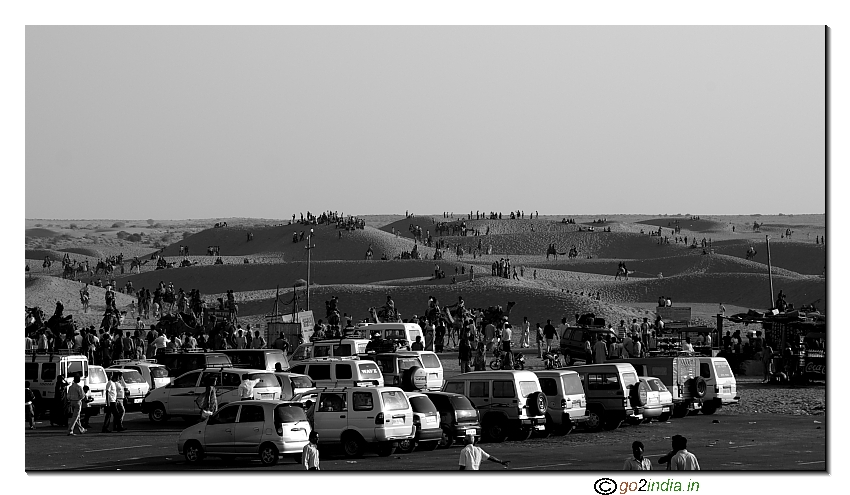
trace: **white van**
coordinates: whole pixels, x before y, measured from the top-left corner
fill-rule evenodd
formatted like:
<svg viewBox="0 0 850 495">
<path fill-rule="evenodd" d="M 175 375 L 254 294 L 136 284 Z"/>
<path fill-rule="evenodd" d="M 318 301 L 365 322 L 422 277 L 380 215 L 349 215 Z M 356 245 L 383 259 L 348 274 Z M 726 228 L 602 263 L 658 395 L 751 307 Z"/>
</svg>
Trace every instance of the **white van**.
<svg viewBox="0 0 850 495">
<path fill-rule="evenodd" d="M 348 358 L 366 354 L 366 347 L 369 343 L 368 339 L 350 338 L 343 338 L 341 339 L 328 339 L 305 343 L 298 346 L 289 359 L 290 366 L 294 366 L 302 364 L 308 360 L 314 360 L 334 358 Z"/>
<path fill-rule="evenodd" d="M 25 350 L 25 380 L 30 382 L 30 387 L 35 396 L 34 407 L 37 416 L 50 409 L 55 390 L 56 378 L 60 374 L 64 376 L 67 385 L 73 382 L 73 376 L 77 374 L 81 376 L 81 386 L 87 385 L 89 373 L 88 360 L 86 356 L 69 350 L 61 350 L 51 353 L 45 353 L 32 350 Z"/>
<path fill-rule="evenodd" d="M 333 358 L 326 360 L 309 361 L 293 367 L 288 371 L 292 373 L 307 375 L 315 382 L 315 387 L 337 387 L 384 386 L 384 379 L 378 366 L 374 361 L 354 359 L 346 359 Z"/>
<path fill-rule="evenodd" d="M 383 340 L 392 341 L 396 343 L 399 348 L 410 350 L 410 346 L 415 340 L 418 335 L 424 343 L 424 336 L 421 327 L 416 323 L 377 323 L 358 328 L 362 338 L 371 339 L 374 335 L 379 334 Z"/>
<path fill-rule="evenodd" d="M 738 393 L 736 380 L 729 364 L 725 358 L 719 357 L 705 357 L 698 357 L 700 370 L 699 375 L 705 380 L 706 390 L 701 410 L 703 414 L 713 414 L 718 409 L 724 406 L 738 404 L 740 400 Z"/>
<path fill-rule="evenodd" d="M 420 359 L 427 374 L 427 390 L 432 391 L 440 391 L 442 388 L 444 376 L 444 372 L 442 364 L 437 354 L 431 351 L 411 351 L 419 355 Z"/>
<path fill-rule="evenodd" d="M 587 421 L 586 408 L 586 397 L 581 378 L 577 372 L 563 369 L 541 370 L 534 371 L 540 382 L 541 390 L 547 398 L 546 429 L 551 433 L 566 434 L 579 424 Z"/>
<path fill-rule="evenodd" d="M 97 415 L 106 403 L 106 383 L 108 379 L 103 366 L 89 365 L 89 375 L 87 384 L 90 389 L 89 394 L 93 400 L 88 404 L 87 408 L 90 415 Z"/>
</svg>

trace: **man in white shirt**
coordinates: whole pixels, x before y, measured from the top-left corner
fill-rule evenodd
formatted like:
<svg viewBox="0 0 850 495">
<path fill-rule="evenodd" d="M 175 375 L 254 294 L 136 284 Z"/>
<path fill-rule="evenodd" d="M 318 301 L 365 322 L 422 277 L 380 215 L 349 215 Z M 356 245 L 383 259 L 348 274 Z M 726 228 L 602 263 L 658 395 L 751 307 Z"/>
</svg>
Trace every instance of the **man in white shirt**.
<svg viewBox="0 0 850 495">
<path fill-rule="evenodd" d="M 319 465 L 319 452 L 317 447 L 318 437 L 318 433 L 315 431 L 311 431 L 309 438 L 309 442 L 303 449 L 302 456 L 302 460 L 305 470 L 320 470 Z"/>
<path fill-rule="evenodd" d="M 248 374 L 242 374 L 242 380 L 238 387 L 238 391 L 240 400 L 249 400 L 253 398 L 253 389 L 255 385 L 259 382 L 259 379 L 252 380 Z"/>
<path fill-rule="evenodd" d="M 694 352 L 693 346 L 692 345 L 690 341 L 690 337 L 688 337 L 682 342 L 681 346 L 681 350 L 684 352 Z"/>
<path fill-rule="evenodd" d="M 161 349 L 165 348 L 170 341 L 166 336 L 165 333 L 161 333 L 153 342 L 156 348 L 157 349 Z"/>
<path fill-rule="evenodd" d="M 466 445 L 461 451 L 459 461 L 459 470 L 479 470 L 480 464 L 482 460 L 489 460 L 501 464 L 507 469 L 509 465 L 510 461 L 502 461 L 493 456 L 491 456 L 480 448 L 474 445 L 475 437 L 471 434 L 465 436 L 464 440 Z"/>
<path fill-rule="evenodd" d="M 622 470 L 651 470 L 651 461 L 643 456 L 644 446 L 641 441 L 635 441 L 632 445 L 633 457 L 626 459 Z"/>
<path fill-rule="evenodd" d="M 113 432 L 122 432 L 127 429 L 123 426 L 123 418 L 125 414 L 124 404 L 126 384 L 123 379 L 122 372 L 118 372 L 113 375 L 113 381 L 115 384 L 115 405 L 113 414 L 114 416 L 114 423 Z"/>
<path fill-rule="evenodd" d="M 106 404 L 104 410 L 104 415 L 103 424 L 101 432 L 105 433 L 109 432 L 110 419 L 114 416 L 117 423 L 117 413 L 115 405 L 117 398 L 117 385 L 115 381 L 116 379 L 114 375 L 112 379 L 107 381 L 105 392 L 106 396 Z"/>
<path fill-rule="evenodd" d="M 695 455 L 687 451 L 687 439 L 679 434 L 672 437 L 672 451 L 659 459 L 659 464 L 668 464 L 668 470 L 701 470 L 697 459 Z"/>
<path fill-rule="evenodd" d="M 85 394 L 80 383 L 81 378 L 79 374 L 74 376 L 74 381 L 70 386 L 67 393 L 67 399 L 70 403 L 71 407 L 71 419 L 69 423 L 68 435 L 74 436 L 75 427 L 79 428 L 80 433 L 85 433 L 86 429 L 82 425 L 80 421 L 80 416 L 82 408 L 82 401 L 85 397 Z"/>
</svg>

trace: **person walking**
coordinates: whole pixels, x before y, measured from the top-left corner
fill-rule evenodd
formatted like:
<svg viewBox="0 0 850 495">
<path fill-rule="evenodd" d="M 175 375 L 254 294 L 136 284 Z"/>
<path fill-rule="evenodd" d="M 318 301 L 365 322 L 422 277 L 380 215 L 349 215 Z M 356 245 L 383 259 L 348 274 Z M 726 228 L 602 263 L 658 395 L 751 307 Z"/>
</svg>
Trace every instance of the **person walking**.
<svg viewBox="0 0 850 495">
<path fill-rule="evenodd" d="M 81 403 L 81 424 L 83 428 L 88 429 L 90 428 L 90 423 L 89 423 L 92 412 L 88 405 L 90 403 L 94 401 L 94 399 L 91 395 L 89 385 L 83 386 L 84 397 Z"/>
<path fill-rule="evenodd" d="M 85 398 L 85 392 L 80 384 L 81 378 L 78 374 L 74 376 L 74 380 L 68 389 L 67 398 L 70 405 L 71 413 L 71 418 L 69 422 L 68 435 L 73 436 L 75 435 L 74 431 L 77 427 L 81 434 L 86 432 L 86 430 L 81 423 L 80 418 L 82 407 L 82 402 Z"/>
<path fill-rule="evenodd" d="M 104 409 L 104 417 L 101 432 L 105 433 L 109 432 L 110 419 L 114 417 L 117 418 L 117 412 L 115 406 L 117 398 L 117 386 L 114 380 L 115 378 L 113 375 L 112 379 L 107 381 L 105 393 L 106 397 L 106 403 Z"/>
<path fill-rule="evenodd" d="M 461 450 L 459 458 L 459 470 L 471 470 L 475 471 L 479 470 L 481 461 L 487 460 L 501 464 L 505 469 L 509 468 L 510 461 L 503 461 L 495 457 L 490 455 L 481 448 L 474 445 L 476 437 L 472 434 L 467 434 L 464 438 L 465 447 Z"/>
<path fill-rule="evenodd" d="M 643 443 L 639 441 L 632 442 L 632 449 L 633 457 L 627 458 L 623 466 L 623 470 L 651 470 L 651 461 L 643 456 L 644 451 L 644 447 Z"/>
<path fill-rule="evenodd" d="M 213 377 L 207 382 L 205 392 L 198 396 L 195 401 L 196 405 L 199 407 L 201 418 L 202 420 L 210 416 L 216 412 L 218 408 L 216 390 L 215 386 L 217 382 L 217 379 Z"/>
<path fill-rule="evenodd" d="M 54 389 L 54 397 L 50 413 L 50 421 L 51 425 L 66 426 L 68 425 L 68 419 L 66 415 L 67 390 L 67 386 L 64 375 L 59 374 L 57 377 Z"/>
<path fill-rule="evenodd" d="M 594 364 L 604 364 L 608 355 L 607 347 L 603 339 L 602 334 L 597 334 L 597 341 L 593 347 L 593 360 Z"/>
<path fill-rule="evenodd" d="M 302 462 L 305 470 L 312 471 L 316 471 L 320 470 L 319 463 L 319 453 L 317 444 L 318 442 L 318 433 L 315 431 L 311 431 L 308 444 L 304 446 L 302 453 Z"/>
<path fill-rule="evenodd" d="M 658 464 L 666 464 L 668 470 L 701 470 L 697 459 L 695 455 L 687 451 L 687 439 L 679 434 L 672 437 L 672 451 L 658 459 Z"/>
<path fill-rule="evenodd" d="M 125 414 L 124 399 L 125 401 L 125 391 L 127 387 L 121 372 L 116 372 L 113 376 L 112 380 L 115 384 L 115 398 L 113 416 L 114 423 L 113 426 L 113 432 L 122 432 L 126 430 L 123 424 L 123 418 Z"/>
<path fill-rule="evenodd" d="M 551 352 L 553 345 L 554 339 L 557 334 L 555 327 L 551 324 L 551 320 L 547 320 L 547 323 L 543 330 L 544 336 L 546 340 L 546 352 L 549 353 Z"/>
<path fill-rule="evenodd" d="M 536 325 L 536 340 L 538 352 L 538 358 L 542 358 L 543 356 L 542 352 L 544 340 L 544 333 L 542 328 L 539 322 Z"/>
<path fill-rule="evenodd" d="M 762 354 L 762 362 L 764 371 L 763 372 L 764 378 L 762 383 L 768 383 L 774 371 L 773 366 L 773 356 L 774 352 L 772 347 L 768 344 L 765 343 Z"/>
<path fill-rule="evenodd" d="M 461 336 L 458 350 L 458 354 L 459 364 L 461 369 L 461 373 L 465 373 L 470 371 L 471 349 L 468 336 L 463 335 L 465 336 Z"/>
<path fill-rule="evenodd" d="M 530 333 L 530 323 L 527 317 L 524 316 L 521 331 L 521 337 L 520 348 L 526 348 L 530 347 L 529 341 Z"/>
<path fill-rule="evenodd" d="M 26 419 L 29 424 L 29 429 L 35 429 L 35 415 L 34 406 L 35 396 L 33 392 L 30 388 L 30 382 L 26 380 L 25 385 L 25 415 Z"/>
<path fill-rule="evenodd" d="M 254 338 L 252 341 L 251 346 L 252 349 L 265 349 L 267 344 L 265 338 L 261 335 L 259 331 L 255 331 Z"/>
</svg>

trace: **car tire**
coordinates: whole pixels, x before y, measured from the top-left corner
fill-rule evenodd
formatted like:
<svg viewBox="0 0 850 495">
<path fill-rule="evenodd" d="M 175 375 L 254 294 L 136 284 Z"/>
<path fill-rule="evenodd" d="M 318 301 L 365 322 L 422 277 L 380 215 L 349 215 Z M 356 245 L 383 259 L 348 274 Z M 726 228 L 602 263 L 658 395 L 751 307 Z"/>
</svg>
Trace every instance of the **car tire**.
<svg viewBox="0 0 850 495">
<path fill-rule="evenodd" d="M 529 410 L 530 416 L 538 416 L 545 415 L 547 408 L 547 400 L 545 396 L 542 392 L 535 392 L 528 396 L 527 403 Z"/>
<path fill-rule="evenodd" d="M 168 420 L 168 416 L 162 403 L 156 403 L 154 404 L 152 409 L 149 414 L 149 418 L 151 422 L 157 423 L 161 423 Z"/>
<path fill-rule="evenodd" d="M 448 448 L 452 446 L 454 442 L 454 438 L 451 433 L 451 432 L 448 428 L 444 427 L 442 430 L 442 437 L 437 443 L 440 448 Z"/>
<path fill-rule="evenodd" d="M 203 449 L 198 441 L 190 440 L 185 444 L 183 449 L 185 458 L 188 463 L 193 464 L 200 462 L 204 458 L 204 454 Z"/>
<path fill-rule="evenodd" d="M 397 452 L 403 454 L 407 454 L 413 452 L 414 448 L 416 447 L 416 443 L 415 439 L 404 439 L 398 441 Z"/>
<path fill-rule="evenodd" d="M 718 409 L 718 408 L 715 402 L 708 402 L 703 404 L 703 406 L 701 410 L 703 414 L 707 415 L 711 415 L 715 413 Z"/>
<path fill-rule="evenodd" d="M 485 418 L 483 425 L 484 434 L 488 440 L 497 443 L 503 443 L 507 438 L 507 434 L 505 421 L 499 417 L 491 417 L 489 418 Z"/>
<path fill-rule="evenodd" d="M 422 368 L 417 365 L 403 371 L 401 388 L 405 391 L 411 392 L 427 390 L 427 372 Z M 417 385 L 416 376 L 420 377 L 421 387 Z"/>
<path fill-rule="evenodd" d="M 590 431 L 598 431 L 602 429 L 604 421 L 604 418 L 601 411 L 597 409 L 588 409 L 586 413 L 587 415 L 587 420 L 585 423 L 585 428 Z"/>
<path fill-rule="evenodd" d="M 491 370 L 500 370 L 501 368 L 501 364 L 499 360 L 498 359 L 494 359 L 490 361 L 489 366 Z"/>
<path fill-rule="evenodd" d="M 351 432 L 346 434 L 342 437 L 342 443 L 344 452 L 346 457 L 353 458 L 362 457 L 365 443 L 361 436 L 356 433 Z"/>
<path fill-rule="evenodd" d="M 377 446 L 377 454 L 382 457 L 388 457 L 392 455 L 398 448 L 391 442 L 383 442 Z"/>
<path fill-rule="evenodd" d="M 705 396 L 707 389 L 707 385 L 703 377 L 697 376 L 691 380 L 691 391 L 694 397 L 698 398 L 702 398 Z"/>
<path fill-rule="evenodd" d="M 259 451 L 259 456 L 261 463 L 265 466 L 272 466 L 278 463 L 279 457 L 279 452 L 276 446 L 270 443 L 266 443 L 261 445 Z"/>
</svg>

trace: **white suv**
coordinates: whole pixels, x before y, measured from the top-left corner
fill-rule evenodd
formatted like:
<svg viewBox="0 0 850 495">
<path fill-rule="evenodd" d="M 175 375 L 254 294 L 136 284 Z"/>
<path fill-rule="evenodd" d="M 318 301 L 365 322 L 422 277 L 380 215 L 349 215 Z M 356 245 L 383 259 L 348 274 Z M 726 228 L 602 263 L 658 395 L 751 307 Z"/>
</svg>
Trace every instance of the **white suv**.
<svg viewBox="0 0 850 495">
<path fill-rule="evenodd" d="M 319 435 L 319 444 L 342 444 L 346 457 L 361 457 L 367 445 L 373 447 L 380 456 L 390 456 L 395 452 L 399 441 L 413 439 L 415 433 L 412 407 L 401 388 L 380 386 L 378 387 L 354 387 L 317 389 L 316 401 L 308 412 L 313 428 Z"/>
</svg>

